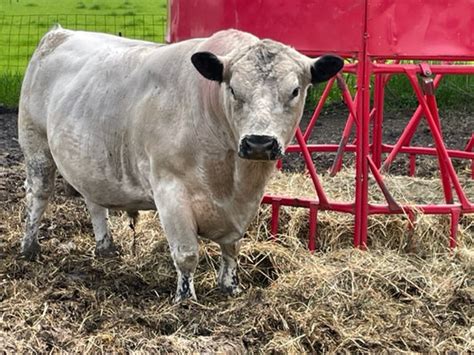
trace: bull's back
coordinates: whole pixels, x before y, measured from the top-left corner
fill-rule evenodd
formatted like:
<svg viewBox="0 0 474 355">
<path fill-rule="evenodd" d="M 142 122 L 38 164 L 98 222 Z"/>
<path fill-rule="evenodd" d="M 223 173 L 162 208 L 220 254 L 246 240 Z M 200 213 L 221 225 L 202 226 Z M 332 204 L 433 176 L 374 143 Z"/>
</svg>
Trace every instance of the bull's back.
<svg viewBox="0 0 474 355">
<path fill-rule="evenodd" d="M 132 75 L 130 68 L 139 67 L 144 52 L 156 49 L 160 45 L 141 41 L 134 41 L 104 34 L 72 31 L 61 29 L 49 31 L 42 39 L 32 58 L 26 71 L 21 93 L 20 108 L 26 110 L 36 122 L 45 124 L 49 116 L 53 116 L 59 110 L 65 110 L 69 114 L 80 115 L 84 113 L 78 107 L 87 105 L 92 108 L 97 101 L 88 97 L 88 92 L 96 95 L 114 84 L 117 94 L 120 91 L 116 84 L 124 83 L 123 78 Z"/>
<path fill-rule="evenodd" d="M 149 109 L 150 105 L 166 110 L 165 86 L 172 81 L 167 79 L 170 74 L 169 62 L 178 69 L 181 59 L 179 51 L 192 51 L 193 43 L 179 46 L 162 46 L 153 43 L 130 40 L 103 34 L 71 31 L 60 29 L 50 32 L 44 37 L 32 58 L 26 73 L 21 95 L 19 126 L 20 130 L 33 126 L 35 130 L 42 131 L 47 138 L 50 149 L 58 169 L 68 182 L 85 196 L 97 197 L 96 203 L 113 206 L 139 204 L 141 200 L 149 200 L 149 187 L 139 174 L 148 168 L 142 164 L 147 160 L 140 145 L 143 141 L 139 136 L 147 129 L 145 120 L 152 114 Z M 158 111 L 156 121 L 161 119 Z"/>
</svg>

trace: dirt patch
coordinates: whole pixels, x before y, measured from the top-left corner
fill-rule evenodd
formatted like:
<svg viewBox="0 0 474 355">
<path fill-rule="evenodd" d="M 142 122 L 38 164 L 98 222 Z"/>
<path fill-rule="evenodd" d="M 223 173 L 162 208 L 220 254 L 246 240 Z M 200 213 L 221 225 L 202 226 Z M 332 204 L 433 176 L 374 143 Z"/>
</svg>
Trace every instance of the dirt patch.
<svg viewBox="0 0 474 355">
<path fill-rule="evenodd" d="M 216 275 L 219 264 L 219 249 L 212 243 L 201 242 L 201 256 L 195 279 L 198 303 L 172 304 L 171 299 L 175 289 L 176 275 L 163 232 L 154 212 L 143 213 L 138 224 L 136 252 L 132 249 L 133 240 L 126 216 L 116 212 L 111 215 L 112 232 L 123 253 L 117 259 L 99 260 L 93 257 L 94 244 L 90 220 L 82 199 L 66 197 L 60 182 L 56 186 L 55 195 L 39 228 L 43 255 L 39 262 L 27 262 L 18 256 L 22 228 L 24 175 L 21 152 L 16 139 L 16 115 L 0 115 L 1 204 L 0 209 L 0 350 L 9 352 L 50 351 L 99 352 L 224 352 L 233 353 L 256 352 L 378 352 L 382 351 L 465 352 L 472 350 L 472 329 L 474 294 L 473 274 L 474 256 L 474 215 L 464 216 L 458 237 L 461 247 L 451 254 L 447 248 L 448 222 L 446 218 L 418 215 L 414 226 L 403 216 L 384 216 L 371 218 L 369 229 L 370 251 L 362 252 L 351 248 L 352 216 L 320 211 L 318 222 L 318 252 L 312 256 L 307 250 L 307 210 L 283 208 L 278 242 L 269 240 L 269 206 L 263 206 L 243 241 L 240 276 L 245 290 L 238 298 L 225 298 L 216 289 Z M 436 200 L 443 194 L 429 177 L 418 178 L 409 186 L 401 176 L 388 177 L 398 198 Z M 307 176 L 300 174 L 279 174 L 272 181 L 268 191 L 301 195 L 312 195 L 312 188 Z M 344 111 L 330 108 L 321 121 L 317 131 L 336 143 L 345 121 Z M 320 177 L 334 198 L 350 198 L 354 172 L 347 169 L 331 180 L 324 174 Z M 470 115 L 452 113 L 464 127 L 463 132 L 471 132 Z M 319 153 L 315 158 L 320 167 L 331 165 L 330 160 Z M 465 179 L 462 184 L 472 192 L 472 181 Z"/>
</svg>

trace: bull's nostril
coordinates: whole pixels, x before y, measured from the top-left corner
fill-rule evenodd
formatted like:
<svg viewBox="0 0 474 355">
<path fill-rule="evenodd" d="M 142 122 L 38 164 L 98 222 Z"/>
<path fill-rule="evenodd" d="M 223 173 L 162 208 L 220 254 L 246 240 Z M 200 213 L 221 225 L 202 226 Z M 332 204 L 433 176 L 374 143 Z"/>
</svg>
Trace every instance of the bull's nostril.
<svg viewBox="0 0 474 355">
<path fill-rule="evenodd" d="M 271 149 L 272 149 L 273 143 L 273 142 L 256 143 L 248 141 L 247 140 L 247 145 L 252 149 L 259 151 L 265 151 Z"/>
<path fill-rule="evenodd" d="M 248 146 L 252 148 L 260 151 L 264 151 L 272 148 L 272 147 L 276 142 L 276 141 L 273 137 L 269 136 L 261 135 L 251 135 L 247 137 L 246 136 L 245 140 Z"/>
<path fill-rule="evenodd" d="M 241 149 L 246 149 L 246 150 L 251 148 L 251 147 L 247 139 L 243 139 L 241 143 Z"/>
<path fill-rule="evenodd" d="M 279 148 L 278 143 L 276 139 L 274 139 L 272 143 L 271 148 L 273 150 L 277 150 Z"/>
</svg>

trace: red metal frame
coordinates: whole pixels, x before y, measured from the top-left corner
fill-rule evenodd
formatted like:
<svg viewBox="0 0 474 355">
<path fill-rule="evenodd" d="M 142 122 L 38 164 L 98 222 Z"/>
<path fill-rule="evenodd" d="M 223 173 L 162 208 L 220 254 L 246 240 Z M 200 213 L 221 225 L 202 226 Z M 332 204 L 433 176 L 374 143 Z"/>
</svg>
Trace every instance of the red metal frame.
<svg viewBox="0 0 474 355">
<path fill-rule="evenodd" d="M 463 150 L 447 149 L 444 143 L 435 92 L 444 75 L 474 74 L 474 65 L 459 65 L 454 61 L 474 61 L 474 3 L 469 0 L 435 0 L 421 3 L 417 0 L 396 1 L 382 0 L 335 0 L 329 3 L 323 0 L 297 0 L 290 2 L 282 0 L 236 0 L 232 2 L 209 0 L 195 2 L 169 0 L 169 41 L 173 42 L 193 37 L 204 37 L 224 28 L 236 28 L 253 33 L 260 37 L 269 37 L 291 45 L 307 55 L 314 56 L 331 52 L 356 61 L 345 65 L 343 72 L 356 75 L 356 93 L 353 98 L 341 74 L 328 82 L 305 132 L 298 129 L 296 133 L 297 144 L 289 146 L 286 153 L 302 153 L 316 193 L 314 198 L 300 198 L 266 195 L 261 203 L 272 204 L 271 234 L 275 237 L 278 232 L 278 219 L 281 206 L 292 206 L 309 208 L 309 250 L 316 249 L 317 216 L 320 210 L 354 214 L 354 246 L 366 249 L 368 217 L 374 214 L 406 214 L 413 230 L 415 213 L 450 215 L 451 222 L 449 247 L 455 247 L 459 220 L 461 215 L 474 212 L 474 204 L 463 190 L 451 160 L 451 158 L 471 160 L 471 176 L 474 180 L 474 132 Z M 445 203 L 408 205 L 399 203 L 393 198 L 383 180 L 383 174 L 400 153 L 409 157 L 409 175 L 414 176 L 417 155 L 437 156 Z M 384 90 L 390 76 L 406 75 L 418 100 L 419 105 L 395 145 L 384 144 L 382 139 Z M 344 152 L 355 153 L 355 201 L 332 201 L 328 198 L 320 181 L 311 157 L 313 152 L 337 152 L 330 175 L 335 175 L 341 169 Z M 307 144 L 335 80 L 337 82 L 349 111 L 348 119 L 339 144 Z M 426 119 L 435 143 L 435 148 L 413 146 L 409 144 L 422 119 Z M 371 204 L 368 199 L 368 183 L 371 174 L 386 199 L 386 204 Z M 354 124 L 356 128 L 356 139 L 349 145 L 349 137 Z M 373 103 L 371 107 L 371 78 L 374 84 Z M 421 60 L 421 63 L 399 63 L 403 60 Z M 428 64 L 428 61 L 436 61 L 442 64 Z"/>
</svg>

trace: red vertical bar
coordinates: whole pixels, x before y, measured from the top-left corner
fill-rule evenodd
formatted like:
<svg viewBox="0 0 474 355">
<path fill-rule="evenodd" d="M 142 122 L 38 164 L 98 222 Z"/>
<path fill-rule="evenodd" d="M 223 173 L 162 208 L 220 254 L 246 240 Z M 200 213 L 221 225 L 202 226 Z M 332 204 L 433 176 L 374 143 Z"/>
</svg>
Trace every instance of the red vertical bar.
<svg viewBox="0 0 474 355">
<path fill-rule="evenodd" d="M 369 152 L 369 120 L 370 98 L 370 75 L 371 77 L 370 59 L 367 53 L 368 29 L 368 0 L 365 0 L 364 33 L 362 40 L 363 51 L 359 54 L 357 72 L 357 88 L 358 92 L 357 109 L 357 121 L 356 138 L 357 142 L 356 151 L 356 166 L 355 189 L 355 212 L 354 235 L 354 246 L 365 249 L 367 242 L 368 220 L 368 166 L 367 159 Z"/>
<path fill-rule="evenodd" d="M 465 151 L 469 152 L 474 150 L 474 132 L 471 137 L 466 146 Z M 471 179 L 474 179 L 474 160 L 471 160 Z"/>
<path fill-rule="evenodd" d="M 370 82 L 370 59 L 366 53 L 366 40 L 367 36 L 364 36 L 364 52 L 360 56 L 357 84 L 358 90 L 357 117 L 358 119 L 356 137 L 357 141 L 356 154 L 356 175 L 355 198 L 355 225 L 354 242 L 355 246 L 365 249 L 367 244 L 368 218 L 368 165 L 367 158 L 369 154 L 369 130 Z"/>
<path fill-rule="evenodd" d="M 471 179 L 473 179 L 474 181 L 474 160 L 471 160 Z"/>
<path fill-rule="evenodd" d="M 312 253 L 316 250 L 316 246 L 317 224 L 317 215 L 318 211 L 317 204 L 313 203 L 310 204 L 309 213 L 309 233 L 308 248 Z"/>
<path fill-rule="evenodd" d="M 451 215 L 451 226 L 450 230 L 449 247 L 452 249 L 456 247 L 457 245 L 457 234 L 459 222 L 460 214 L 461 214 L 460 209 L 457 209 L 457 208 L 452 210 Z"/>
<path fill-rule="evenodd" d="M 374 99 L 375 115 L 373 125 L 373 135 L 372 154 L 372 158 L 375 165 L 379 170 L 381 165 L 382 155 L 382 131 L 383 121 L 384 99 L 384 90 L 385 80 L 383 74 L 377 74 L 375 80 L 375 88 Z"/>
<path fill-rule="evenodd" d="M 278 234 L 279 220 L 279 215 L 281 203 L 281 199 L 274 199 L 272 203 L 272 207 L 271 228 L 271 235 L 274 240 L 276 240 L 277 232 Z"/>
</svg>

